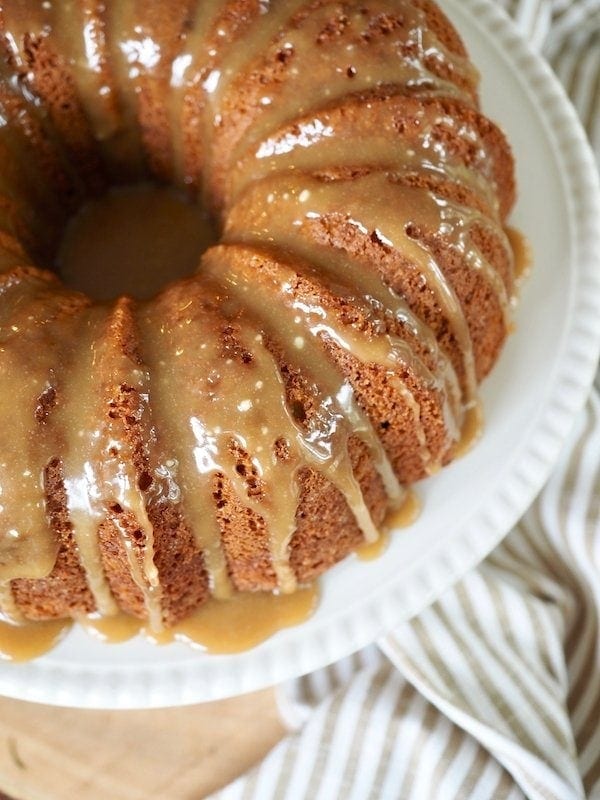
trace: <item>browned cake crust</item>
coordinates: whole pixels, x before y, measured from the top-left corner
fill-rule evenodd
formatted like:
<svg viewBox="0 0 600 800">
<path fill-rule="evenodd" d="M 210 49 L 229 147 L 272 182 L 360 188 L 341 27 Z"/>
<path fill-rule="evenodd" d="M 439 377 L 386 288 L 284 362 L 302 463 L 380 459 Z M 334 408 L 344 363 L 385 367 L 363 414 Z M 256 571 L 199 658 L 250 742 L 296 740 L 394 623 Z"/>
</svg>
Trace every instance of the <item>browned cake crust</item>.
<svg viewBox="0 0 600 800">
<path fill-rule="evenodd" d="M 45 473 L 46 505 L 49 523 L 59 543 L 59 548 L 54 569 L 47 578 L 34 580 L 21 579 L 13 581 L 12 586 L 14 596 L 19 608 L 28 619 L 41 620 L 73 616 L 81 616 L 95 611 L 94 599 L 88 587 L 85 574 L 79 562 L 77 548 L 73 539 L 66 501 L 66 496 L 62 478 L 60 461 L 56 458 L 48 466 Z"/>
<path fill-rule="evenodd" d="M 259 0 L 79 1 L 67 6 L 24 0 L 0 8 L 0 112 L 9 122 L 0 144 L 0 359 L 43 350 L 39 365 L 30 367 L 36 395 L 24 398 L 14 435 L 32 443 L 32 469 L 39 469 L 45 523 L 38 535 L 46 551 L 57 555 L 47 576 L 9 578 L 16 608 L 31 620 L 81 616 L 113 606 L 156 626 L 172 626 L 225 587 L 242 592 L 280 590 L 311 581 L 356 549 L 386 517 L 395 480 L 410 485 L 452 460 L 465 418 L 476 407 L 476 385 L 493 368 L 508 332 L 507 310 L 514 291 L 513 258 L 503 228 L 515 198 L 513 160 L 505 136 L 478 108 L 477 77 L 457 32 L 431 0 L 371 0 L 366 3 L 301 0 L 273 4 L 268 14 Z M 222 243 L 206 252 L 197 276 L 169 288 L 147 305 L 122 297 L 109 307 L 96 306 L 29 265 L 49 263 L 70 212 L 111 183 L 149 178 L 203 193 L 222 233 Z M 271 441 L 267 411 L 252 424 L 243 416 L 266 384 L 280 388 L 263 403 L 276 417 Z M 76 466 L 86 464 L 90 508 L 87 519 L 80 514 Z M 235 419 L 215 422 L 212 393 Z M 0 423 L 10 441 L 7 406 L 0 403 Z M 57 309 L 38 322 L 43 305 Z M 240 411 L 230 396 L 238 383 Z M 89 360 L 89 382 L 79 378 Z M 74 409 L 72 431 L 64 409 Z M 89 459 L 80 448 L 89 437 Z"/>
</svg>

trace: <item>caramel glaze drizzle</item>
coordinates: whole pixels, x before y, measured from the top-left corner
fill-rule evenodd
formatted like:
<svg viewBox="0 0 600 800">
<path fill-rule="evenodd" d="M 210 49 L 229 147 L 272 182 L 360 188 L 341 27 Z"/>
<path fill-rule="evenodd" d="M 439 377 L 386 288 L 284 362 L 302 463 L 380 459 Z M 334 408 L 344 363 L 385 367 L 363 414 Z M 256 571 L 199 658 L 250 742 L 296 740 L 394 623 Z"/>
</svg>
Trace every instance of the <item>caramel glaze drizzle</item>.
<svg viewBox="0 0 600 800">
<path fill-rule="evenodd" d="M 103 307 L 93 307 L 84 314 L 77 332 L 78 347 L 68 374 L 63 382 L 61 401 L 56 414 L 56 425 L 65 431 L 66 445 L 63 458 L 63 476 L 72 528 L 84 569 L 99 612 L 103 614 L 115 614 L 117 608 L 105 578 L 98 543 L 98 527 L 106 517 L 107 509 L 116 504 L 124 512 L 132 515 L 145 539 L 145 552 L 141 564 L 133 551 L 129 538 L 119 526 L 118 517 L 115 523 L 120 531 L 134 581 L 143 595 L 148 616 L 155 627 L 161 627 L 160 592 L 157 570 L 153 562 L 153 530 L 146 513 L 146 500 L 140 488 L 133 451 L 123 434 L 120 421 L 105 410 L 122 385 L 142 396 L 147 392 L 148 377 L 147 370 L 135 363 L 109 334 L 111 325 L 122 310 L 118 304 L 109 316 Z"/>
<path fill-rule="evenodd" d="M 145 539 L 141 558 L 122 531 L 132 576 L 143 597 L 151 630 L 162 629 L 161 592 L 146 494 L 140 487 L 132 453 L 119 425 L 104 413 L 110 394 L 124 384 L 137 393 L 149 438 L 159 436 L 164 450 L 162 494 L 180 507 L 202 553 L 214 598 L 232 600 L 232 587 L 212 495 L 215 475 L 226 477 L 246 507 L 262 517 L 269 532 L 272 563 L 282 595 L 297 588 L 288 550 L 296 527 L 299 470 L 307 466 L 322 473 L 343 494 L 368 544 L 379 537 L 350 464 L 349 436 L 358 436 L 367 446 L 394 509 L 413 502 L 400 485 L 375 428 L 378 422 L 343 368 L 345 356 L 384 370 L 398 398 L 410 411 L 423 474 L 435 472 L 479 427 L 476 368 L 470 330 L 452 284 L 418 231 L 436 235 L 489 285 L 506 317 L 513 293 L 473 241 L 474 227 L 488 231 L 513 259 L 503 228 L 491 149 L 471 116 L 462 123 L 448 109 L 448 101 L 476 111 L 477 73 L 457 47 L 436 37 L 421 3 L 381 0 L 335 7 L 298 0 L 250 0 L 234 15 L 227 0 L 182 0 L 166 23 L 172 41 L 162 42 L 160 12 L 140 1 L 62 3 L 23 1 L 0 9 L 0 33 L 5 53 L 0 96 L 0 150 L 20 156 L 20 169 L 0 174 L 0 477 L 0 609 L 15 623 L 21 620 L 9 587 L 14 578 L 48 576 L 58 548 L 46 521 L 44 467 L 60 452 L 70 520 L 82 565 L 101 618 L 115 613 L 116 605 L 102 567 L 96 531 L 113 504 L 132 516 Z M 151 176 L 194 187 L 203 179 L 209 207 L 220 211 L 225 243 L 206 252 L 196 276 L 167 288 L 155 300 L 131 307 L 139 333 L 139 360 L 110 344 L 109 331 L 127 305 L 93 306 L 43 272 L 29 267 L 20 245 L 44 238 L 50 183 L 73 198 L 82 182 L 68 149 L 43 111 L 51 92 L 35 81 L 35 64 L 29 63 L 40 42 L 55 56 L 72 83 L 84 140 L 99 154 L 108 176 L 126 167 L 129 177 Z M 341 221 L 413 264 L 459 347 L 463 373 L 460 379 L 427 320 L 391 287 L 386 275 L 348 247 L 325 245 L 313 231 Z M 416 383 L 436 403 L 444 434 L 434 453 L 427 437 Z M 282 370 L 287 363 L 300 369 L 311 400 L 302 410 L 289 402 Z M 436 181 L 466 188 L 480 200 L 473 206 L 436 189 Z M 237 467 L 240 450 L 250 458 L 256 476 L 252 485 Z M 348 322 L 339 309 L 349 302 L 361 313 L 363 326 Z M 51 423 L 32 441 L 32 425 L 52 407 Z M 163 102 L 156 120 L 143 104 L 147 93 Z M 412 133 L 395 124 L 404 114 L 413 115 Z M 34 147 L 41 130 L 48 132 L 48 151 Z"/>
<path fill-rule="evenodd" d="M 0 527 L 2 534 L 0 541 L 0 581 L 6 582 L 19 577 L 40 578 L 51 572 L 57 553 L 57 544 L 47 524 L 44 489 L 42 478 L 46 466 L 55 455 L 61 439 L 46 430 L 33 440 L 31 429 L 45 415 L 44 398 L 50 403 L 54 395 L 55 370 L 66 356 L 58 326 L 67 341 L 73 341 L 72 326 L 66 317 L 69 310 L 68 293 L 47 275 L 11 272 L 0 277 L 0 345 L 0 420 Z"/>
<path fill-rule="evenodd" d="M 506 289 L 494 268 L 469 240 L 469 229 L 476 222 L 489 225 L 488 219 L 480 213 L 438 196 L 432 191 L 409 186 L 396 187 L 385 172 L 377 172 L 348 181 L 320 181 L 308 175 L 294 172 L 276 174 L 251 187 L 231 211 L 226 224 L 226 238 L 235 241 L 275 241 L 292 252 L 299 252 L 312 261 L 314 250 L 309 242 L 299 243 L 307 221 L 339 216 L 351 222 L 359 234 L 375 234 L 382 243 L 403 253 L 418 266 L 424 282 L 434 292 L 436 300 L 449 322 L 463 355 L 466 385 L 466 408 L 473 408 L 477 403 L 477 383 L 471 338 L 461 305 L 450 282 L 426 247 L 410 235 L 409 224 L 420 229 L 442 233 L 446 241 L 463 255 L 467 264 L 481 271 L 493 286 L 504 313 L 508 312 L 509 302 Z M 353 257 L 345 254 L 348 262 Z"/>
<path fill-rule="evenodd" d="M 122 614 L 109 618 L 91 615 L 81 620 L 81 624 L 96 638 L 108 644 L 124 642 L 139 634 L 155 644 L 164 645 L 178 640 L 212 653 L 227 654 L 249 649 L 283 628 L 299 624 L 307 619 L 314 611 L 318 602 L 318 591 L 314 585 L 298 588 L 293 594 L 237 593 L 226 599 L 211 598 L 189 617 L 172 627 L 158 632 L 142 621 Z M 2 650 L 2 631 L 0 627 L 0 653 Z"/>
</svg>

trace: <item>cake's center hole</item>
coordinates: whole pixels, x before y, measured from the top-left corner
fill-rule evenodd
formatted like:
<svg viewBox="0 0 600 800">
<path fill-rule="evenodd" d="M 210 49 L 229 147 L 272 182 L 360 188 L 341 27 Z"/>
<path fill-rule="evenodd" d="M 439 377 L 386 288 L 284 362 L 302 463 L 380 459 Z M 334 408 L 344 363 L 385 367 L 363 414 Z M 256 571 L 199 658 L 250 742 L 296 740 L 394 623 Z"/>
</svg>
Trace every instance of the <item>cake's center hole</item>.
<svg viewBox="0 0 600 800">
<path fill-rule="evenodd" d="M 110 300 L 125 293 L 142 300 L 151 297 L 172 281 L 191 274 L 196 270 L 201 254 L 216 241 L 215 229 L 205 209 L 199 204 L 191 203 L 175 190 L 147 184 L 112 189 L 99 199 L 86 203 L 68 223 L 56 260 L 57 271 L 68 286 L 84 292 L 96 300 Z"/>
</svg>

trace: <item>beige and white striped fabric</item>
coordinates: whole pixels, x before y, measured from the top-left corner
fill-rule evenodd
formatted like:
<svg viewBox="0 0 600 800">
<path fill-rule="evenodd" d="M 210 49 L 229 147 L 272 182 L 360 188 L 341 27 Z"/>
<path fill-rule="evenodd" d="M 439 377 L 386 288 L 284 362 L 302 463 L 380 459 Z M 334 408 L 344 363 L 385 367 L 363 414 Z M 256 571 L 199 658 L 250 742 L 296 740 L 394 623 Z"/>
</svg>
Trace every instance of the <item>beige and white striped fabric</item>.
<svg viewBox="0 0 600 800">
<path fill-rule="evenodd" d="M 212 800 L 498 800 L 565 800 L 600 797 L 600 399 L 594 393 L 580 417 L 551 480 L 526 516 L 491 556 L 426 611 L 362 653 L 279 688 L 281 711 L 294 733 L 286 738 L 250 773 L 213 796 Z M 581 116 L 600 162 L 600 0 L 506 0 L 502 3 L 534 45 L 550 60 Z"/>
</svg>

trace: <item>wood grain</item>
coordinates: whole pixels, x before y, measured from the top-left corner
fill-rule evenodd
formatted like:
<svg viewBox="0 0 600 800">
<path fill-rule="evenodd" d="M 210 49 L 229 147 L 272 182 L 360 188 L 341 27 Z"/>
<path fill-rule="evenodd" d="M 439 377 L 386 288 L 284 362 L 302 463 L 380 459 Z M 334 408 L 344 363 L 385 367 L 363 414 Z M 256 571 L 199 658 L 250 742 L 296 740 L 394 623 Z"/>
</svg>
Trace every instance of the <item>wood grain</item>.
<svg viewBox="0 0 600 800">
<path fill-rule="evenodd" d="M 271 689 L 239 698 L 180 709 L 118 712 L 86 711 L 52 708 L 0 698 L 0 799 L 7 800 L 1 793 L 6 792 L 12 800 L 64 800 L 69 797 L 83 800 L 197 800 L 229 782 L 262 758 L 284 733 Z"/>
</svg>

